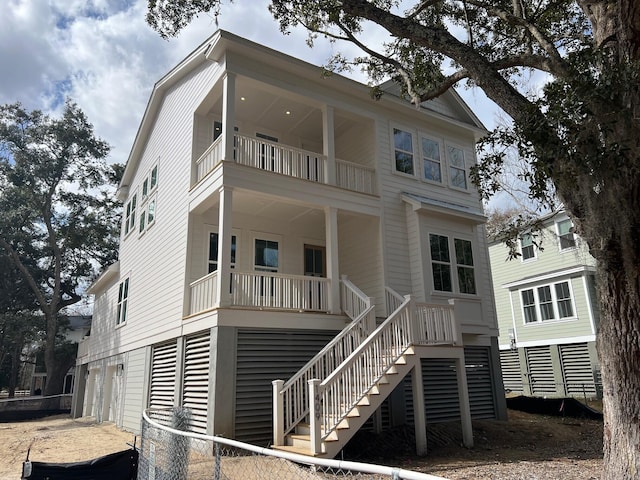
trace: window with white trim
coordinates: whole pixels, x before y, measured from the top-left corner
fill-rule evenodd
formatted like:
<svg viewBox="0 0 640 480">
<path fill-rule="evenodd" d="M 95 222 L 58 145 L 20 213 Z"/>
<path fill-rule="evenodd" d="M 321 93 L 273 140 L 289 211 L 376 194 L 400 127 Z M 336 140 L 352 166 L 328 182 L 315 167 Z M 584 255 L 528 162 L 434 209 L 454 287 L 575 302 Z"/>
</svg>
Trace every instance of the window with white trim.
<svg viewBox="0 0 640 480">
<path fill-rule="evenodd" d="M 552 284 L 521 290 L 521 294 L 524 322 L 528 324 L 553 320 L 572 318 L 574 315 L 574 310 L 569 281 L 565 281 Z"/>
<path fill-rule="evenodd" d="M 576 243 L 575 236 L 573 232 L 573 227 L 570 219 L 567 219 L 556 222 L 557 235 L 558 235 L 560 251 L 572 249 L 576 247 Z"/>
<path fill-rule="evenodd" d="M 136 219 L 137 199 L 137 193 L 134 193 L 130 200 L 127 203 L 125 209 L 124 227 L 124 231 L 125 237 L 135 226 Z"/>
<path fill-rule="evenodd" d="M 121 325 L 125 323 L 127 318 L 128 297 L 129 291 L 129 279 L 128 277 L 120 283 L 118 291 L 117 312 L 116 326 Z"/>
<path fill-rule="evenodd" d="M 520 247 L 521 257 L 522 261 L 524 261 L 535 258 L 535 245 L 533 241 L 533 236 L 529 233 L 525 233 L 520 238 Z"/>
<path fill-rule="evenodd" d="M 457 285 L 457 292 L 467 294 L 476 294 L 475 276 L 472 245 L 471 241 L 462 239 L 455 238 L 451 239 L 447 236 L 436 234 L 430 234 L 429 239 L 431 258 L 433 285 L 435 291 L 454 292 L 453 286 Z M 452 269 L 451 248 L 450 241 L 453 240 L 453 250 L 455 253 L 455 269 Z"/>
<path fill-rule="evenodd" d="M 449 172 L 449 181 L 451 186 L 462 189 L 467 189 L 467 171 L 464 151 L 460 148 L 452 146 L 448 146 L 447 150 L 448 154 Z"/>
<path fill-rule="evenodd" d="M 395 161 L 395 170 L 398 172 L 410 175 L 414 175 L 414 161 L 413 138 L 412 133 L 395 127 L 393 130 L 394 153 Z"/>
<path fill-rule="evenodd" d="M 150 226 L 154 224 L 156 216 L 157 196 L 155 193 L 158 183 L 158 165 L 156 164 L 151 169 L 143 181 L 141 189 L 141 199 L 139 225 L 138 230 L 140 234 L 144 233 Z"/>
<path fill-rule="evenodd" d="M 255 247 L 254 264 L 254 271 L 274 272 L 278 272 L 279 260 L 279 243 L 278 241 L 256 238 L 254 242 Z"/>
<path fill-rule="evenodd" d="M 440 183 L 442 182 L 440 146 L 438 142 L 429 138 L 421 137 L 421 143 L 423 163 L 423 174 L 425 179 L 428 180 Z"/>
</svg>

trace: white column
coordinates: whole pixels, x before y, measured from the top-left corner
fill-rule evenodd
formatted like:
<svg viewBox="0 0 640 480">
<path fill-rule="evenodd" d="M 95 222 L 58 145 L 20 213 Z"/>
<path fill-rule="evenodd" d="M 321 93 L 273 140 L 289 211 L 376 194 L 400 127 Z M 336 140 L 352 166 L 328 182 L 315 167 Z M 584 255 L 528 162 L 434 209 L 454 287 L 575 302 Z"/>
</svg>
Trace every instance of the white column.
<svg viewBox="0 0 640 480">
<path fill-rule="evenodd" d="M 460 410 L 463 439 L 463 444 L 469 448 L 473 447 L 473 435 L 468 390 L 464 356 L 462 348 L 460 354 L 456 360 L 456 366 L 458 389 Z"/>
<path fill-rule="evenodd" d="M 327 277 L 329 280 L 329 309 L 332 314 L 340 314 L 340 280 L 339 269 L 338 246 L 338 234 L 337 209 L 333 207 L 325 207 L 325 222 Z"/>
<path fill-rule="evenodd" d="M 233 192 L 232 188 L 223 186 L 219 191 L 220 198 L 219 205 L 218 234 L 218 291 L 219 307 L 225 307 L 231 304 L 230 292 L 231 259 L 232 237 L 232 206 Z"/>
<path fill-rule="evenodd" d="M 418 358 L 414 367 L 411 372 L 412 377 L 412 387 L 414 411 L 415 436 L 416 440 L 416 453 L 421 456 L 427 454 L 427 444 L 426 421 L 424 398 L 424 391 L 420 357 Z"/>
<path fill-rule="evenodd" d="M 235 86 L 236 74 L 227 71 L 223 81 L 223 107 L 222 105 L 223 135 L 222 144 L 223 160 L 230 161 L 234 161 L 234 145 L 235 105 Z"/>
<path fill-rule="evenodd" d="M 284 403 L 283 396 L 279 394 L 284 384 L 284 380 L 274 380 L 272 383 L 273 425 L 273 430 L 274 434 L 273 441 L 275 446 L 284 445 Z"/>
<path fill-rule="evenodd" d="M 322 111 L 323 127 L 323 153 L 326 157 L 327 160 L 325 174 L 325 180 L 327 184 L 336 185 L 336 172 L 335 149 L 334 111 L 333 106 L 325 105 Z"/>
<path fill-rule="evenodd" d="M 321 445 L 322 411 L 321 400 L 319 388 L 321 381 L 317 379 L 308 380 L 309 421 L 310 423 L 310 446 L 311 454 L 314 456 L 321 453 L 322 449 Z"/>
</svg>

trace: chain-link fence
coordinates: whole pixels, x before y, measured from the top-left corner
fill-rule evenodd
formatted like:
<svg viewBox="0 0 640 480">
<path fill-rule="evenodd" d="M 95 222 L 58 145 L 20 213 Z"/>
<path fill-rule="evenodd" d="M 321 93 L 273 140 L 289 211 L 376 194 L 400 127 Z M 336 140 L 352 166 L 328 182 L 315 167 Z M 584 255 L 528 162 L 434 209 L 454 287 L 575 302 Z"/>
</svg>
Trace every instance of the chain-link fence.
<svg viewBox="0 0 640 480">
<path fill-rule="evenodd" d="M 317 458 L 264 448 L 223 438 L 182 431 L 187 422 L 187 412 L 181 408 L 169 411 L 151 410 L 144 412 L 143 417 L 138 476 L 138 480 L 250 480 L 254 479 L 275 480 L 337 479 L 345 477 L 357 479 L 369 479 L 446 480 L 441 477 L 395 468 L 377 465 Z"/>
</svg>

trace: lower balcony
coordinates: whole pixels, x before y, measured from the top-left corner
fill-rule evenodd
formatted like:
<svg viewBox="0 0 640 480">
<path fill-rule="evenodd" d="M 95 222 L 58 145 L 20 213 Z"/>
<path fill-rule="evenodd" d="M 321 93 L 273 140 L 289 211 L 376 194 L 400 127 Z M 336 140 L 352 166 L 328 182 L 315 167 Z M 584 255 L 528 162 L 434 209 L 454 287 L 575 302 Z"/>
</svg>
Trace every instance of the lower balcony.
<svg viewBox="0 0 640 480">
<path fill-rule="evenodd" d="M 269 272 L 250 272 L 246 273 L 233 271 L 231 275 L 230 288 L 230 306 L 234 307 L 281 310 L 319 312 L 326 312 L 330 311 L 329 298 L 329 279 L 311 276 L 291 275 Z M 218 308 L 220 303 L 218 282 L 219 278 L 217 270 L 195 281 L 190 284 L 190 299 L 189 316 L 213 309 Z"/>
</svg>

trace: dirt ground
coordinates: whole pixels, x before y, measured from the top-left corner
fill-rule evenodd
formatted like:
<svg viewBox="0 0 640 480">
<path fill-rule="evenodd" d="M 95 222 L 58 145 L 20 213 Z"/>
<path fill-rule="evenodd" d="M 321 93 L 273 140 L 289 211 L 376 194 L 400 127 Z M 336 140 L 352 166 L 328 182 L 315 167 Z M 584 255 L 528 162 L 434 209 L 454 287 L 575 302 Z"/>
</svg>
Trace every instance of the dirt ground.
<svg viewBox="0 0 640 480">
<path fill-rule="evenodd" d="M 509 422 L 485 421 L 474 421 L 474 448 L 467 449 L 459 445 L 459 431 L 432 429 L 429 455 L 425 458 L 403 455 L 397 452 L 390 457 L 365 459 L 440 476 L 453 480 L 466 479 L 530 479 L 577 479 L 584 480 L 600 478 L 602 470 L 602 421 L 567 419 L 530 414 L 509 410 Z M 22 463 L 31 446 L 30 460 L 65 462 L 85 460 L 128 448 L 126 442 L 133 442 L 133 435 L 116 429 L 112 424 L 97 424 L 90 418 L 74 420 L 63 414 L 34 421 L 0 424 L 0 479 L 20 480 Z"/>
</svg>

